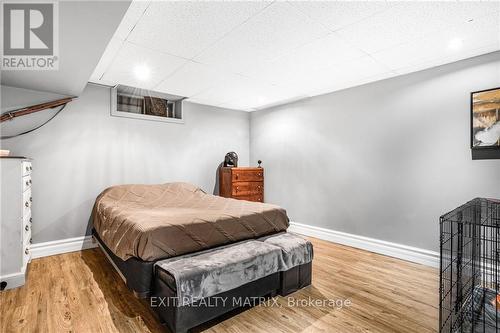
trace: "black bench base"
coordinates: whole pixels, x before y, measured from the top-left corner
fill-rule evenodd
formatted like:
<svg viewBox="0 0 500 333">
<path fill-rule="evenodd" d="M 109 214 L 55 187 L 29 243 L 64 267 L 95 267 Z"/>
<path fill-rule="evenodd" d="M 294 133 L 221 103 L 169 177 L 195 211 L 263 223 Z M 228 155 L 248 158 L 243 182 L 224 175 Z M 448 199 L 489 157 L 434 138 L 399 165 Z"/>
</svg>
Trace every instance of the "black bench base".
<svg viewBox="0 0 500 333">
<path fill-rule="evenodd" d="M 311 284 L 312 278 L 312 262 L 311 262 L 298 266 L 292 268 L 287 271 L 281 272 L 279 294 L 284 296 L 288 295 L 305 287 Z"/>
<path fill-rule="evenodd" d="M 293 268 L 287 271 L 273 274 L 231 290 L 226 292 L 215 295 L 185 306 L 178 306 L 178 301 L 173 278 L 169 278 L 164 272 L 160 273 L 156 272 L 153 284 L 153 291 L 150 300 L 150 304 L 159 316 L 162 322 L 174 333 L 181 333 L 186 332 L 190 329 L 220 316 L 237 308 L 244 306 L 253 306 L 257 305 L 267 297 L 273 297 L 278 294 L 284 296 L 307 286 L 311 284 L 312 270 L 312 263 L 307 263 Z"/>
<path fill-rule="evenodd" d="M 150 305 L 159 316 L 161 321 L 174 333 L 183 333 L 190 329 L 220 316 L 242 306 L 256 305 L 266 297 L 272 297 L 278 294 L 286 296 L 311 284 L 312 272 L 312 262 L 295 267 L 283 272 L 278 272 L 231 290 L 202 300 L 186 306 L 178 306 L 177 302 L 174 277 L 154 266 L 155 262 L 148 262 L 133 258 L 123 261 L 118 257 L 102 242 L 97 233 L 93 229 L 93 235 L 108 258 L 135 296 L 139 298 L 146 298 L 150 296 Z"/>
</svg>

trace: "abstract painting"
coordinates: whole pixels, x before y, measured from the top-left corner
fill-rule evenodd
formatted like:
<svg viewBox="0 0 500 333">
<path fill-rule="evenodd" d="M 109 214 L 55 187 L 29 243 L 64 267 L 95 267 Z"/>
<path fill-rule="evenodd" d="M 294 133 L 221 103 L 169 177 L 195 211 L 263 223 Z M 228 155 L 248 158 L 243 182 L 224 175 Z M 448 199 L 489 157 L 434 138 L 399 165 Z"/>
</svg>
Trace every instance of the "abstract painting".
<svg viewBox="0 0 500 333">
<path fill-rule="evenodd" d="M 500 88 L 491 89 L 471 93 L 471 149 L 500 149 Z"/>
</svg>

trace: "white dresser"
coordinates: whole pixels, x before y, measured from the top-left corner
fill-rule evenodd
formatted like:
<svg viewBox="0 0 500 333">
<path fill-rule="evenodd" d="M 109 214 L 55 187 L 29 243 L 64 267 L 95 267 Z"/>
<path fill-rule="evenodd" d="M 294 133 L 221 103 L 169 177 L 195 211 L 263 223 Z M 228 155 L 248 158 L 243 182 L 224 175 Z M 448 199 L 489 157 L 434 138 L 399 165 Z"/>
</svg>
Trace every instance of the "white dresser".
<svg viewBox="0 0 500 333">
<path fill-rule="evenodd" d="M 32 182 L 31 178 L 32 168 L 31 160 L 20 157 L 1 157 L 0 162 L 1 179 L 0 188 L 1 215 L 0 228 L 0 289 L 9 289 L 21 286 L 25 283 L 25 277 L 27 266 L 31 258 L 30 248 L 31 240 L 31 228 L 32 222 L 31 213 L 32 199 L 31 188 Z"/>
</svg>

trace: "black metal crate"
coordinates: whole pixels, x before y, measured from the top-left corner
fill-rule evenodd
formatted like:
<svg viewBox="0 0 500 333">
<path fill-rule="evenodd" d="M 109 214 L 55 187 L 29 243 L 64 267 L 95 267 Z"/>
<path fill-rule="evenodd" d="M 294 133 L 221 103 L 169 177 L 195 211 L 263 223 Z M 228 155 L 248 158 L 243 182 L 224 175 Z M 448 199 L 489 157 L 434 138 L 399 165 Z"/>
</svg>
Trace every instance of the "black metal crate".
<svg viewBox="0 0 500 333">
<path fill-rule="evenodd" d="M 480 333 L 500 333 L 500 306 L 498 298 L 500 295 L 500 200 L 476 198 L 444 215 L 440 219 L 440 293 L 439 326 L 442 333 Z"/>
</svg>

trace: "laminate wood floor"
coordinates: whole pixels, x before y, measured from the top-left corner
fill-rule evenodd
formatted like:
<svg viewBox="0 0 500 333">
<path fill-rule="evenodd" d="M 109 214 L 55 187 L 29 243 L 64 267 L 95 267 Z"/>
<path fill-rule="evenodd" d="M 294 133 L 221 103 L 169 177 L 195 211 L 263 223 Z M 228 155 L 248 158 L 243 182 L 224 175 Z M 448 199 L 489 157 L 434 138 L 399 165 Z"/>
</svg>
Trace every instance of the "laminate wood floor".
<svg viewBox="0 0 500 333">
<path fill-rule="evenodd" d="M 314 245 L 313 280 L 312 285 L 287 297 L 277 297 L 278 306 L 268 302 L 259 306 L 225 316 L 223 320 L 215 321 L 193 330 L 197 332 L 404 332 L 436 332 L 438 324 L 438 270 L 353 248 L 311 238 Z M 4 332 L 169 332 L 159 322 L 145 301 L 140 301 L 132 295 L 100 250 L 96 248 L 88 250 L 42 258 L 33 260 L 29 267 L 27 282 L 22 288 L 0 292 L 0 330 Z M 333 306 L 332 302 L 347 299 L 343 308 Z"/>
</svg>

